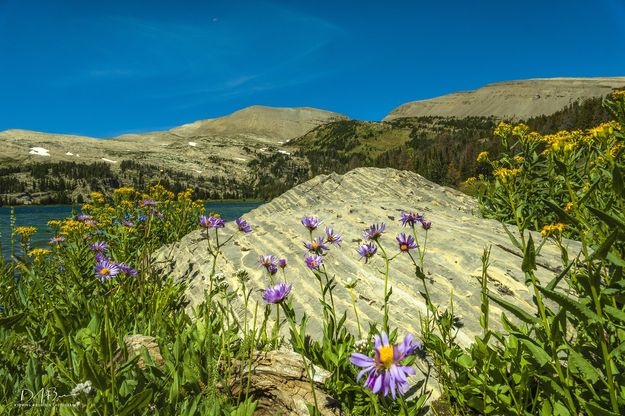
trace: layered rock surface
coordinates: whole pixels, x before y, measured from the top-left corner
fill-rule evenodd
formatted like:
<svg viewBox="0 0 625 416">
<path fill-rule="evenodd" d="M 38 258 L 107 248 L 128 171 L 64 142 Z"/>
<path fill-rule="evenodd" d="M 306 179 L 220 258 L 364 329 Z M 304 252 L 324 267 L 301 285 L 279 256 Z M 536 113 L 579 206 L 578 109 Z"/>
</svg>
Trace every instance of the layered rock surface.
<svg viewBox="0 0 625 416">
<path fill-rule="evenodd" d="M 364 228 L 373 223 L 386 222 L 387 229 L 380 242 L 392 256 L 399 251 L 395 236 L 403 230 L 399 222 L 401 210 L 422 211 L 433 224 L 428 236 L 424 270 L 430 279 L 429 289 L 433 302 L 445 309 L 452 295 L 455 310 L 464 325 L 460 330 L 458 340 L 468 345 L 479 332 L 481 256 L 486 246 L 492 246 L 489 273 L 489 289 L 513 303 L 531 311 L 531 296 L 520 269 L 521 259 L 501 224 L 496 221 L 480 218 L 475 200 L 457 191 L 437 185 L 412 172 L 391 169 L 359 168 L 342 175 L 322 175 L 296 187 L 270 202 L 257 208 L 245 216 L 254 229 L 253 233 L 246 235 L 237 232 L 235 224 L 229 224 L 220 233 L 222 242 L 235 232 L 232 242 L 225 246 L 216 270 L 222 272 L 232 289 L 240 285 L 234 275 L 238 269 L 248 270 L 251 280 L 246 284 L 254 289 L 249 307 L 253 309 L 256 301 L 263 305 L 261 290 L 270 284 L 265 271 L 257 266 L 260 255 L 272 254 L 288 259 L 287 280 L 294 285 L 291 296 L 296 311 L 310 316 L 309 331 L 313 336 L 319 336 L 322 318 L 318 282 L 304 264 L 306 251 L 302 243 L 308 239 L 308 232 L 299 222 L 304 215 L 315 215 L 344 236 L 344 241 L 341 248 L 332 248 L 325 257 L 325 266 L 339 281 L 334 298 L 339 314 L 347 310 L 349 328 L 356 334 L 356 321 L 351 307 L 349 293 L 341 283 L 350 278 L 359 279 L 355 289 L 361 321 L 366 332 L 369 322 L 381 323 L 384 285 L 382 258 L 377 255 L 366 264 L 355 251 Z M 202 302 L 209 283 L 211 265 L 205 234 L 195 230 L 180 241 L 160 250 L 157 257 L 168 274 L 175 278 L 188 280 L 190 285 L 187 294 L 192 306 Z M 423 290 L 422 283 L 415 278 L 414 268 L 407 255 L 401 254 L 391 262 L 390 283 L 392 287 L 390 324 L 402 334 L 409 331 L 420 333 L 419 316 L 425 313 L 425 304 L 419 292 Z M 556 246 L 546 243 L 537 259 L 539 279 L 550 279 L 560 268 L 560 253 Z M 501 309 L 491 303 L 491 326 L 498 326 Z M 423 243 L 424 230 L 418 230 Z M 533 235 L 538 242 L 540 235 Z"/>
<path fill-rule="evenodd" d="M 534 79 L 493 83 L 473 91 L 459 92 L 425 100 L 409 102 L 400 106 L 389 113 L 386 117 L 386 121 L 398 118 L 428 116 L 437 116 L 461 118 L 471 116 L 492 116 L 503 119 L 510 119 L 521 120 L 536 116 L 553 114 L 576 101 L 606 95 L 616 88 L 625 87 L 625 77 L 598 77 L 594 78 L 560 78 Z"/>
</svg>

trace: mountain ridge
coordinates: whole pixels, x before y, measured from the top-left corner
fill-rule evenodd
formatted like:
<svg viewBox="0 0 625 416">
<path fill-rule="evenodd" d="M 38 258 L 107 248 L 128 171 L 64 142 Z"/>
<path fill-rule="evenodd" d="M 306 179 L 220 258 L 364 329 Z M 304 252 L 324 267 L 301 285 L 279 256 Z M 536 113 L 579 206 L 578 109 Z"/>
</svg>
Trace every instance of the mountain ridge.
<svg viewBox="0 0 625 416">
<path fill-rule="evenodd" d="M 399 118 L 432 116 L 461 118 L 474 116 L 487 117 L 495 117 L 501 119 L 518 120 L 552 114 L 577 101 L 605 95 L 615 89 L 625 87 L 625 76 L 619 77 L 574 77 L 536 78 L 521 80 L 502 81 L 488 84 L 474 90 L 462 91 L 422 100 L 413 101 L 400 105 L 387 114 L 383 120 L 388 121 Z"/>
</svg>

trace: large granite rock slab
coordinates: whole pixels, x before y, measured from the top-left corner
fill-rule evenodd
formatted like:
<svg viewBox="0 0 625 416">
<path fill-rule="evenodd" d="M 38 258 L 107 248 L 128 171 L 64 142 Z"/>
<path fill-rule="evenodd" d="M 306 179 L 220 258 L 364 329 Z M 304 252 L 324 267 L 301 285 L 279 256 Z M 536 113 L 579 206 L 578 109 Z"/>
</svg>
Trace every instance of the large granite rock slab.
<svg viewBox="0 0 625 416">
<path fill-rule="evenodd" d="M 366 332 L 368 321 L 381 323 L 384 285 L 382 257 L 376 256 L 365 264 L 356 251 L 363 229 L 374 223 L 385 222 L 388 228 L 380 241 L 390 253 L 398 253 L 396 235 L 404 230 L 399 221 L 401 210 L 423 212 L 433 224 L 429 232 L 424 270 L 430 279 L 429 288 L 433 302 L 444 309 L 453 295 L 454 309 L 464 324 L 458 335 L 458 341 L 468 345 L 479 332 L 481 256 L 486 246 L 492 246 L 489 272 L 490 288 L 507 300 L 532 311 L 531 297 L 520 268 L 522 261 L 500 222 L 480 218 L 476 200 L 457 191 L 437 185 L 412 172 L 391 169 L 359 168 L 342 175 L 333 174 L 319 176 L 290 190 L 272 201 L 257 208 L 245 216 L 255 230 L 248 236 L 238 232 L 224 249 L 216 270 L 222 273 L 232 289 L 240 284 L 233 274 L 240 269 L 248 270 L 250 278 L 247 286 L 255 288 L 249 308 L 254 309 L 255 301 L 263 303 L 261 290 L 270 284 L 265 270 L 258 267 L 259 255 L 271 254 L 288 259 L 287 277 L 293 288 L 291 298 L 298 313 L 306 313 L 310 318 L 309 331 L 312 336 L 319 335 L 322 316 L 318 282 L 304 264 L 306 251 L 302 243 L 308 239 L 308 232 L 299 221 L 305 215 L 314 215 L 342 234 L 344 241 L 341 248 L 332 248 L 325 258 L 327 268 L 340 282 L 350 278 L 359 280 L 355 289 L 361 321 Z M 187 293 L 191 307 L 203 301 L 209 282 L 211 262 L 204 235 L 198 230 L 157 252 L 157 258 L 171 277 L 188 280 L 190 285 Z M 390 283 L 392 287 L 390 326 L 399 328 L 400 336 L 409 331 L 420 334 L 419 316 L 425 314 L 425 304 L 419 292 L 423 290 L 421 281 L 414 276 L 414 267 L 406 255 L 402 253 L 391 264 Z M 538 266 L 537 275 L 542 280 L 550 279 L 561 267 L 559 248 L 547 242 L 537 259 Z M 335 290 L 335 301 L 340 314 L 347 310 L 349 326 L 356 335 L 356 324 L 347 289 L 340 283 Z M 501 308 L 491 302 L 491 326 L 496 327 L 500 321 Z M 221 231 L 222 241 L 237 230 L 232 222 Z M 541 237 L 536 233 L 532 236 L 537 242 Z M 574 249 L 575 242 L 567 242 Z M 285 324 L 284 335 L 289 334 Z"/>
</svg>

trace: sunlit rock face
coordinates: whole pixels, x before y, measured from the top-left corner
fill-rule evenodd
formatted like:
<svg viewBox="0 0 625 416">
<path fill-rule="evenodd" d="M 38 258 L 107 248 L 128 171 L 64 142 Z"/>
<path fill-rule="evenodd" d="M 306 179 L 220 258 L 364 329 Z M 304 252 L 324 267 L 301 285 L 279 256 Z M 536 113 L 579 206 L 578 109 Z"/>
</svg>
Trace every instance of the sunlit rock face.
<svg viewBox="0 0 625 416">
<path fill-rule="evenodd" d="M 496 221 L 481 218 L 474 199 L 457 191 L 431 183 L 415 173 L 391 169 L 359 168 L 342 175 L 320 175 L 246 214 L 245 219 L 254 227 L 251 234 L 239 233 L 233 221 L 220 231 L 220 240 L 224 241 L 235 232 L 234 237 L 224 248 L 215 270 L 223 273 L 232 290 L 241 285 L 234 276 L 237 270 L 246 269 L 251 278 L 247 285 L 254 289 L 249 307 L 252 312 L 257 301 L 264 307 L 261 290 L 270 284 L 267 272 L 259 266 L 259 256 L 270 254 L 287 259 L 286 278 L 293 286 L 290 296 L 297 313 L 310 316 L 309 332 L 313 337 L 320 334 L 322 318 L 319 283 L 305 264 L 306 249 L 303 242 L 310 240 L 308 230 L 300 223 L 303 216 L 316 216 L 323 222 L 313 236 L 324 235 L 324 226 L 331 227 L 344 238 L 341 247 L 332 247 L 324 256 L 324 263 L 330 275 L 338 279 L 334 299 L 338 314 L 348 311 L 347 326 L 357 335 L 356 321 L 351 306 L 349 293 L 342 283 L 349 278 L 358 280 L 355 290 L 363 330 L 367 331 L 369 322 L 381 323 L 384 294 L 384 261 L 377 253 L 366 264 L 357 251 L 364 229 L 375 223 L 386 223 L 386 230 L 379 240 L 390 256 L 400 253 L 396 237 L 401 232 L 410 232 L 399 223 L 401 211 L 406 210 L 422 213 L 433 224 L 428 234 L 424 266 L 432 301 L 441 308 L 447 307 L 452 296 L 455 310 L 463 325 L 457 338 L 466 345 L 479 333 L 481 257 L 485 247 L 492 247 L 488 276 L 490 290 L 526 310 L 531 310 L 531 297 L 520 268 L 522 260 L 502 226 Z M 176 243 L 161 249 L 156 257 L 169 276 L 187 280 L 190 285 L 187 293 L 191 307 L 203 301 L 210 281 L 211 263 L 204 231 L 194 231 Z M 401 253 L 391 261 L 389 279 L 393 291 L 390 300 L 390 326 L 399 328 L 400 334 L 407 332 L 420 333 L 419 315 L 425 315 L 425 303 L 419 292 L 424 290 L 422 282 L 415 277 L 413 264 L 407 254 Z M 546 243 L 537 259 L 539 279 L 549 280 L 561 269 L 560 252 L 554 245 Z M 498 327 L 502 310 L 495 304 L 491 304 L 491 327 Z M 423 248 L 425 231 L 418 226 L 419 242 Z M 578 248 L 575 242 L 568 242 L 572 253 Z M 242 314 L 243 307 L 240 298 L 235 307 Z M 542 237 L 534 232 L 533 237 L 537 242 Z M 283 280 L 281 270 L 274 279 Z"/>
</svg>

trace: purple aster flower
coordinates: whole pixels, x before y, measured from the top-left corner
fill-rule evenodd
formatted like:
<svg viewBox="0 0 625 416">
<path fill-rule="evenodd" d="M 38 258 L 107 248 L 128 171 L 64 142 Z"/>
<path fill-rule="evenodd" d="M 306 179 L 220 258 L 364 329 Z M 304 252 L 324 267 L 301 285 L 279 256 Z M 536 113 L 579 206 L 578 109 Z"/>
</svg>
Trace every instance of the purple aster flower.
<svg viewBox="0 0 625 416">
<path fill-rule="evenodd" d="M 318 270 L 319 268 L 323 263 L 323 258 L 316 254 L 311 254 L 313 255 L 308 255 L 305 260 L 307 267 L 312 270 Z"/>
<path fill-rule="evenodd" d="M 133 277 L 136 276 L 137 276 L 138 272 L 133 268 L 129 266 L 122 262 L 117 265 L 119 269 L 121 272 Z"/>
<path fill-rule="evenodd" d="M 137 218 L 139 221 L 143 222 L 147 221 L 148 217 L 144 215 L 138 215 Z"/>
<path fill-rule="evenodd" d="M 123 220 L 122 223 L 123 226 L 130 228 L 134 226 L 134 223 L 131 221 Z"/>
<path fill-rule="evenodd" d="M 318 253 L 316 254 L 320 254 L 325 250 L 329 250 L 329 247 L 326 245 L 323 237 L 318 237 L 309 242 L 304 242 L 305 249 L 306 248 L 311 252 Z"/>
<path fill-rule="evenodd" d="M 201 215 L 199 219 L 199 222 L 202 227 L 207 229 L 214 228 L 222 228 L 226 225 L 225 224 L 224 220 L 218 217 L 212 215 L 208 217 Z"/>
<path fill-rule="evenodd" d="M 259 267 L 264 267 L 268 270 L 271 265 L 275 265 L 276 261 L 276 257 L 273 255 L 261 255 L 259 259 Z"/>
<path fill-rule="evenodd" d="M 96 242 L 90 245 L 89 247 L 91 251 L 102 252 L 106 251 L 109 247 L 107 243 L 103 241 L 96 241 Z"/>
<path fill-rule="evenodd" d="M 152 211 L 152 212 L 157 218 L 162 219 L 164 216 L 164 214 L 155 210 Z"/>
<path fill-rule="evenodd" d="M 422 227 L 426 231 L 430 229 L 432 225 L 431 221 L 423 220 L 421 221 Z"/>
<path fill-rule="evenodd" d="M 55 236 L 51 238 L 50 237 L 49 244 L 52 245 L 59 244 L 65 241 L 65 237 L 61 236 Z"/>
<path fill-rule="evenodd" d="M 319 221 L 317 217 L 310 217 L 306 216 L 301 219 L 302 226 L 303 224 L 308 230 L 312 231 L 316 229 L 321 223 L 321 221 Z"/>
<path fill-rule="evenodd" d="M 377 253 L 377 248 L 373 243 L 369 242 L 358 247 L 357 251 L 360 256 L 365 259 L 365 263 L 369 261 L 367 260 Z"/>
<path fill-rule="evenodd" d="M 251 227 L 247 222 L 247 221 L 242 218 L 239 218 L 235 220 L 235 222 L 238 227 L 239 231 L 240 231 L 247 234 L 252 232 L 252 228 Z"/>
<path fill-rule="evenodd" d="M 385 231 L 386 227 L 384 223 L 379 223 L 381 224 L 374 224 L 368 228 L 364 230 L 363 235 L 362 233 L 363 238 L 367 239 L 368 240 L 377 240 Z"/>
<path fill-rule="evenodd" d="M 105 255 L 103 253 L 99 252 L 98 251 L 95 255 L 95 258 L 96 262 L 100 262 L 106 259 Z"/>
<path fill-rule="evenodd" d="M 287 264 L 287 260 L 284 258 L 282 258 L 278 260 L 278 266 L 283 269 L 286 268 Z"/>
<path fill-rule="evenodd" d="M 334 245 L 340 246 L 340 245 L 342 241 L 342 236 L 339 234 L 334 232 L 333 228 L 327 227 L 325 227 L 326 241 Z"/>
<path fill-rule="evenodd" d="M 271 287 L 264 289 L 263 298 L 267 303 L 275 304 L 280 303 L 285 299 L 292 289 L 292 285 L 288 284 L 283 282 Z"/>
<path fill-rule="evenodd" d="M 90 219 L 88 219 L 83 222 L 88 226 L 94 226 L 98 224 L 98 222 L 94 220 Z"/>
<path fill-rule="evenodd" d="M 91 215 L 85 214 L 80 214 L 77 216 L 77 220 L 80 221 L 84 221 L 92 218 Z"/>
<path fill-rule="evenodd" d="M 377 335 L 374 338 L 375 356 L 372 358 L 360 353 L 354 352 L 349 359 L 351 363 L 364 369 L 357 376 L 358 381 L 366 374 L 368 375 L 364 385 L 374 393 L 380 393 L 384 396 L 388 396 L 389 392 L 395 400 L 397 393 L 402 396 L 408 389 L 407 376 L 415 374 L 415 370 L 408 366 L 401 365 L 402 360 L 414 353 L 416 349 L 421 347 L 421 343 L 413 343 L 413 336 L 409 333 L 402 343 L 397 345 L 390 345 L 386 332 L 381 332 L 381 336 Z"/>
<path fill-rule="evenodd" d="M 423 215 L 418 213 L 412 212 L 403 212 L 399 215 L 401 216 L 400 221 L 402 225 L 404 227 L 408 225 L 410 226 L 414 226 L 415 224 L 419 222 L 423 219 Z"/>
<path fill-rule="evenodd" d="M 411 235 L 406 236 L 406 234 L 402 233 L 401 233 L 395 238 L 398 242 L 400 251 L 403 252 L 407 252 L 410 250 L 416 249 L 418 247 L 413 236 Z"/>
<path fill-rule="evenodd" d="M 278 271 L 278 267 L 274 264 L 270 264 L 267 268 L 268 273 L 271 275 L 275 275 Z"/>
<path fill-rule="evenodd" d="M 140 204 L 142 207 L 150 206 L 152 207 L 156 207 L 157 204 L 155 200 L 147 199 L 145 199 L 141 201 Z"/>
<path fill-rule="evenodd" d="M 96 277 L 99 277 L 102 282 L 111 278 L 119 274 L 120 270 L 117 264 L 110 260 L 102 260 L 97 263 L 94 268 L 95 270 Z"/>
</svg>

